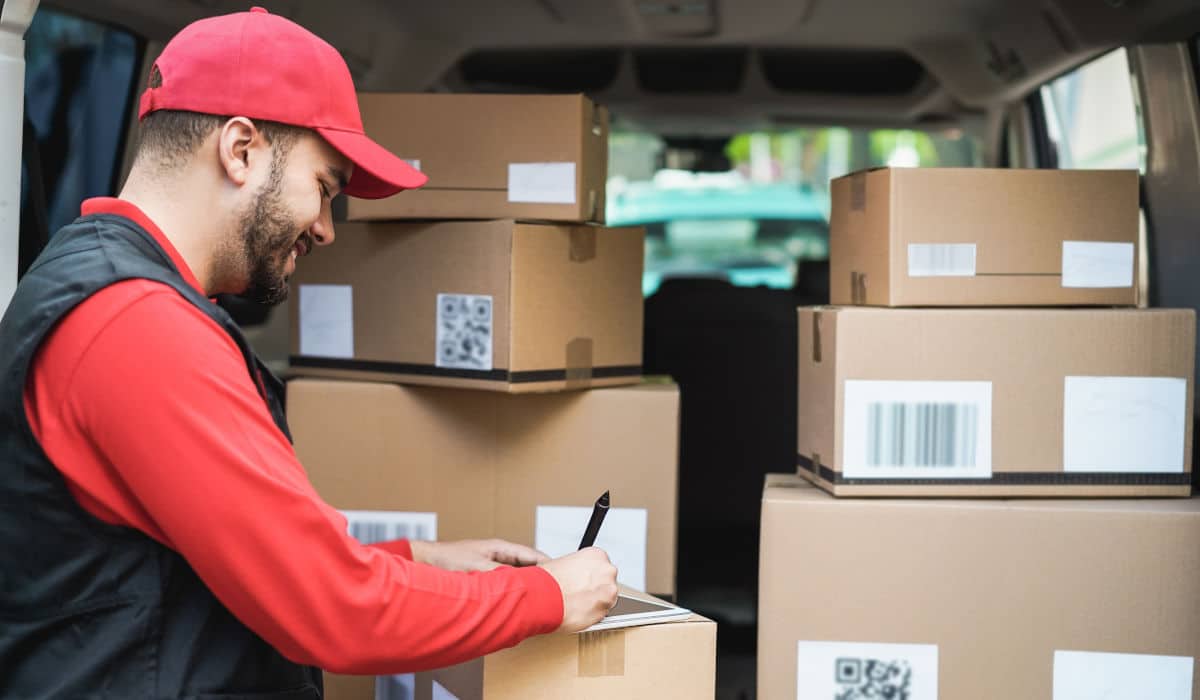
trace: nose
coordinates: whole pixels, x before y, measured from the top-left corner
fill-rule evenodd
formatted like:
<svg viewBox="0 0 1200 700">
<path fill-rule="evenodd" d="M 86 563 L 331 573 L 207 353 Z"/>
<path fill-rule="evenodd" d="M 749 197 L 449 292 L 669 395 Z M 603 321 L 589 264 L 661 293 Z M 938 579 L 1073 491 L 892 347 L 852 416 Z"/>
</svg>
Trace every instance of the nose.
<svg viewBox="0 0 1200 700">
<path fill-rule="evenodd" d="M 335 239 L 335 232 L 332 217 L 331 207 L 328 203 L 324 203 L 322 207 L 320 215 L 316 222 L 310 227 L 309 231 L 315 245 L 329 245 L 333 243 Z"/>
</svg>

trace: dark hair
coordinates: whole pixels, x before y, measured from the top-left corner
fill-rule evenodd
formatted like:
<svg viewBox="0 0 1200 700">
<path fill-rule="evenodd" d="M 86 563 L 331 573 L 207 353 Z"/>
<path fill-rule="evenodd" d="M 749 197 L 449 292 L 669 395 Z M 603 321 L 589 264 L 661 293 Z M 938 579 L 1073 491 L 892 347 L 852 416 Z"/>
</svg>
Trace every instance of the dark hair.
<svg viewBox="0 0 1200 700">
<path fill-rule="evenodd" d="M 231 117 L 177 110 L 158 110 L 146 115 L 141 121 L 138 132 L 137 158 L 146 157 L 163 169 L 175 169 L 183 166 L 211 133 L 221 127 Z M 305 130 L 300 127 L 264 120 L 252 120 L 269 144 L 276 146 L 279 153 L 286 153 Z"/>
</svg>

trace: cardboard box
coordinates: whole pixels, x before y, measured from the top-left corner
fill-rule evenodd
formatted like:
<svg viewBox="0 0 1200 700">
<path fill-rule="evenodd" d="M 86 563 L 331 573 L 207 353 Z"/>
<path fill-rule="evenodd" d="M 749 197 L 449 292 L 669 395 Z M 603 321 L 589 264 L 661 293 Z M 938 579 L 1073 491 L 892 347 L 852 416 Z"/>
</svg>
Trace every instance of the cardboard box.
<svg viewBox="0 0 1200 700">
<path fill-rule="evenodd" d="M 1059 501 L 836 499 L 790 475 L 769 475 L 763 497 L 757 676 L 759 700 L 849 697 L 835 693 L 863 685 L 869 659 L 873 674 L 894 665 L 903 672 L 889 677 L 893 685 L 901 685 L 905 663 L 910 674 L 908 695 L 877 693 L 852 696 L 989 700 L 1089 698 L 1200 698 L 1200 675 L 1192 672 L 1200 641 L 1200 499 Z"/>
<path fill-rule="evenodd" d="M 907 306 L 1132 306 L 1137 305 L 1138 173 L 1134 171 L 891 168 L 859 172 L 833 180 L 830 242 L 831 302 L 838 305 Z"/>
<path fill-rule="evenodd" d="M 292 281 L 292 368 L 299 374 L 466 387 L 518 393 L 637 383 L 641 374 L 643 319 L 642 277 L 644 229 L 520 223 L 498 220 L 476 221 L 342 224 L 335 244 L 301 260 Z"/>
<path fill-rule="evenodd" d="M 1195 318 L 1193 310 L 925 309 L 877 309 L 850 307 L 812 307 L 799 309 L 798 472 L 839 496 L 1190 496 Z"/>
<path fill-rule="evenodd" d="M 407 689 L 386 697 L 409 697 L 419 700 L 524 700 L 531 698 L 568 698 L 582 700 L 610 700 L 614 698 L 655 698 L 687 700 L 715 697 L 716 623 L 696 615 L 683 621 L 579 634 L 554 634 L 531 638 L 517 646 L 459 666 L 431 672 L 384 678 L 380 682 Z M 376 678 L 372 677 L 326 675 L 326 700 L 375 700 Z"/>
<path fill-rule="evenodd" d="M 613 504 L 597 541 L 618 565 L 622 584 L 668 596 L 675 593 L 679 394 L 674 384 L 654 384 L 581 392 L 517 396 L 475 391 L 299 379 L 288 384 L 288 417 L 298 455 L 318 493 L 332 506 L 345 510 L 432 514 L 434 520 L 423 529 L 420 516 L 410 516 L 410 526 L 391 534 L 448 540 L 494 537 L 537 546 L 553 556 L 575 550 L 596 498 L 609 489 Z"/>
<path fill-rule="evenodd" d="M 414 164 L 430 178 L 425 187 L 380 200 L 349 199 L 347 213 L 349 220 L 499 218 L 604 223 L 609 121 L 608 112 L 581 95 L 416 94 L 362 93 L 358 97 L 366 132 L 387 149 Z"/>
</svg>

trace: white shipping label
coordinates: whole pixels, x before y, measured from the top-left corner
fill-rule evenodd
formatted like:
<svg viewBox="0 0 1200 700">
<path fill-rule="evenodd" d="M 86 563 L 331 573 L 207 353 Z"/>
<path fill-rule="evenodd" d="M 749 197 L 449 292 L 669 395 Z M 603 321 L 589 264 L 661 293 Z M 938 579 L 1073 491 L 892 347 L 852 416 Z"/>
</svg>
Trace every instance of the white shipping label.
<svg viewBox="0 0 1200 700">
<path fill-rule="evenodd" d="M 508 202 L 519 203 L 576 204 L 576 164 L 572 162 L 545 162 L 543 163 L 509 163 L 508 182 Z"/>
<path fill-rule="evenodd" d="M 594 545 L 606 552 L 618 571 L 619 582 L 639 591 L 645 591 L 648 512 L 643 508 L 609 508 Z M 593 507 L 557 506 L 540 506 L 536 508 L 535 548 L 552 557 L 559 557 L 577 551 L 585 529 L 593 511 Z"/>
<path fill-rule="evenodd" d="M 991 440 L 992 384 L 984 381 L 877 381 L 847 380 L 844 387 L 842 474 L 849 478 L 900 479 L 986 478 L 991 476 Z"/>
<path fill-rule="evenodd" d="M 1158 377 L 1099 377 L 1067 376 L 1064 388 L 1064 472 L 1130 472 L 1183 473 L 1185 452 L 1187 384 L 1184 378 Z"/>
<path fill-rule="evenodd" d="M 361 543 L 365 545 L 397 539 L 422 540 L 437 540 L 437 513 L 428 512 L 342 510 L 342 515 L 348 519 L 348 533 Z"/>
<path fill-rule="evenodd" d="M 457 696 L 452 693 L 436 680 L 432 682 L 432 689 L 431 700 L 459 700 Z"/>
<path fill-rule="evenodd" d="M 1057 650 L 1054 655 L 1052 700 L 1192 700 L 1194 663 L 1192 657 L 1107 653 Z"/>
<path fill-rule="evenodd" d="M 1134 276 L 1134 243 L 1105 242 L 1064 241 L 1062 251 L 1062 287 L 1067 288 L 1132 288 Z"/>
<path fill-rule="evenodd" d="M 415 673 L 386 676 L 376 676 L 374 700 L 415 700 L 416 691 Z"/>
<path fill-rule="evenodd" d="M 976 244 L 909 244 L 908 249 L 908 276 L 913 277 L 964 276 L 976 276 Z"/>
<path fill-rule="evenodd" d="M 348 285 L 306 285 L 300 285 L 299 294 L 300 354 L 313 357 L 354 358 L 353 308 L 352 287 Z"/>
<path fill-rule="evenodd" d="M 487 371 L 493 369 L 493 300 L 491 296 L 458 294 L 437 294 L 436 367 Z"/>
<path fill-rule="evenodd" d="M 904 698 L 908 700 L 936 700 L 938 696 L 938 649 L 937 645 L 842 642 L 799 641 L 798 646 L 797 683 L 797 700 L 822 700 Z"/>
</svg>

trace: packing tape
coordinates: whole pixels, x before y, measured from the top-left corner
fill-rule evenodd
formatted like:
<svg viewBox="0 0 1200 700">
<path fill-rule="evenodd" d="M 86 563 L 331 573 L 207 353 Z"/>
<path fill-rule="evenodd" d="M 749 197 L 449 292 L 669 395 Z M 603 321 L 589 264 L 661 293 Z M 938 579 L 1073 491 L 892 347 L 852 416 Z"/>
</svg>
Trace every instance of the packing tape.
<svg viewBox="0 0 1200 700">
<path fill-rule="evenodd" d="M 819 311 L 815 311 L 812 316 L 812 336 L 813 340 L 812 353 L 812 361 L 818 364 L 822 362 L 822 340 L 821 333 L 822 313 Z"/>
<path fill-rule="evenodd" d="M 586 262 L 595 258 L 597 246 L 596 237 L 596 227 L 584 226 L 577 226 L 572 228 L 570 232 L 569 259 L 573 262 Z"/>
<path fill-rule="evenodd" d="M 597 192 L 594 188 L 588 191 L 588 203 L 586 220 L 591 221 L 600 221 L 600 214 L 598 210 L 598 205 L 599 197 Z"/>
<path fill-rule="evenodd" d="M 594 340 L 589 337 L 573 338 L 566 346 L 565 376 L 567 387 L 589 385 L 593 377 L 594 357 Z"/>
<path fill-rule="evenodd" d="M 867 200 L 867 172 L 860 172 L 851 176 L 850 181 L 850 205 L 851 211 L 865 211 Z"/>
<path fill-rule="evenodd" d="M 623 676 L 625 672 L 625 630 L 607 630 L 579 634 L 578 651 L 578 676 L 585 677 Z"/>
<path fill-rule="evenodd" d="M 866 305 L 866 296 L 867 286 L 866 274 L 855 271 L 851 271 L 851 290 L 852 304 L 857 305 Z"/>
</svg>

